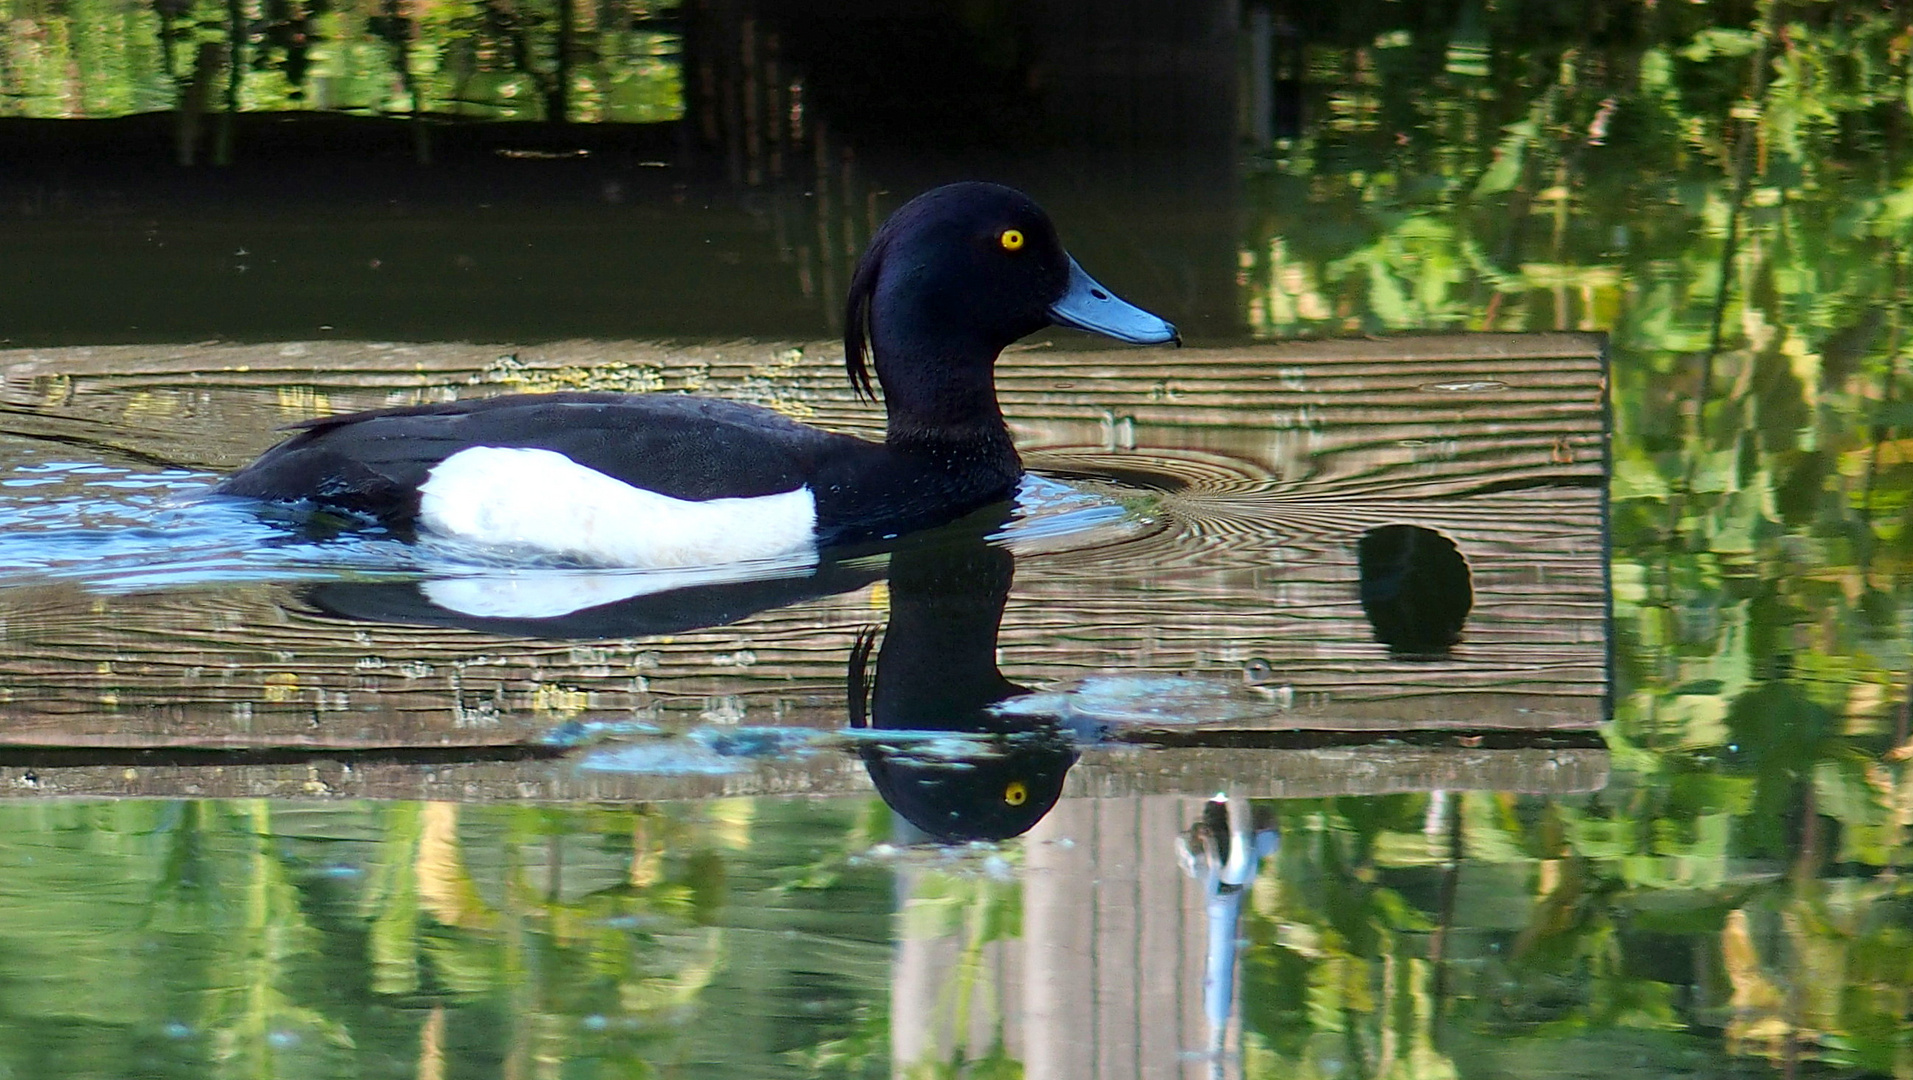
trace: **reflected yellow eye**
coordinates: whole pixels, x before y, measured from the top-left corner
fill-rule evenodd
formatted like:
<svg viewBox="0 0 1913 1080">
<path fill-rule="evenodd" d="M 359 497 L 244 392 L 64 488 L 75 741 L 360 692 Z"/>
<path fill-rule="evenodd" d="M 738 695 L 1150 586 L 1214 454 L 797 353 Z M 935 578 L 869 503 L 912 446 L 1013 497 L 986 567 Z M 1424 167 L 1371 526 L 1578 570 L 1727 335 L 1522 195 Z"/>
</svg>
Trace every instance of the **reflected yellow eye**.
<svg viewBox="0 0 1913 1080">
<path fill-rule="evenodd" d="M 1005 789 L 1003 797 L 1006 804 L 1013 807 L 1022 805 L 1028 799 L 1028 789 L 1021 781 L 1013 781 Z"/>
<path fill-rule="evenodd" d="M 1006 251 L 1016 251 L 1023 247 L 1025 242 L 1024 234 L 1014 229 L 1007 229 L 999 235 L 999 242 Z"/>
</svg>

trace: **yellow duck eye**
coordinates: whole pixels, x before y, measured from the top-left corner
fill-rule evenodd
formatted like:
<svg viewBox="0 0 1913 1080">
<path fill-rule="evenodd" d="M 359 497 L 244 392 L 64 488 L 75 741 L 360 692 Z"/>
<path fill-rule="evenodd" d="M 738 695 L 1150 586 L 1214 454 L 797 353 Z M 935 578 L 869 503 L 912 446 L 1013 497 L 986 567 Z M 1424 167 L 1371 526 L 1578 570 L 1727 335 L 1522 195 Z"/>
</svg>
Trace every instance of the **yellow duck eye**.
<svg viewBox="0 0 1913 1080">
<path fill-rule="evenodd" d="M 1016 251 L 1024 246 L 1025 238 L 1023 233 L 1015 229 L 1009 229 L 1002 232 L 999 237 L 1000 245 L 1007 251 Z"/>
<path fill-rule="evenodd" d="M 1006 804 L 1013 807 L 1019 806 L 1026 802 L 1028 797 L 1027 787 L 1021 781 L 1013 781 L 1004 790 L 1003 798 Z"/>
</svg>

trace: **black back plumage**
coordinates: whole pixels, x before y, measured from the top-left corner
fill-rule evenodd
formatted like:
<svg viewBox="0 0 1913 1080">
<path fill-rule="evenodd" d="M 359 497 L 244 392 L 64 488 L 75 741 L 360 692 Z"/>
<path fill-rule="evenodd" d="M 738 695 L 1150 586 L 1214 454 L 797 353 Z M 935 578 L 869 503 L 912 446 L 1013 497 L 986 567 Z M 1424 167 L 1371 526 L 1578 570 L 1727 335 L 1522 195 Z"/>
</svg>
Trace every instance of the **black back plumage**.
<svg viewBox="0 0 1913 1080">
<path fill-rule="evenodd" d="M 689 500 L 769 495 L 796 489 L 820 460 L 863 443 L 794 422 L 770 410 L 723 400 L 664 394 L 558 393 L 377 410 L 295 424 L 298 433 L 228 479 L 220 490 L 230 495 L 284 500 L 290 492 L 308 492 L 314 501 L 399 524 L 417 512 L 417 490 L 432 468 L 459 451 L 480 445 L 551 450 L 634 486 Z"/>
</svg>

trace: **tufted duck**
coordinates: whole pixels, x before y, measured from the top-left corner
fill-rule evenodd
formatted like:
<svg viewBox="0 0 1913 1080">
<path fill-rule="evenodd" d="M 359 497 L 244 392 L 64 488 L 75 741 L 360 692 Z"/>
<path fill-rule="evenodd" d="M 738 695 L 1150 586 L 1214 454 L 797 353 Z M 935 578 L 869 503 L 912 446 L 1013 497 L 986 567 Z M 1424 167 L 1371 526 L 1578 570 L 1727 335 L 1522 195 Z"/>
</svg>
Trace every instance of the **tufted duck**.
<svg viewBox="0 0 1913 1080">
<path fill-rule="evenodd" d="M 1048 216 L 1028 197 L 1007 187 L 975 182 L 947 185 L 918 196 L 892 215 L 872 240 L 849 285 L 845 338 L 847 370 L 860 395 L 872 396 L 871 367 L 887 404 L 887 434 L 880 444 L 803 425 L 767 409 L 734 402 L 670 394 L 553 393 L 375 410 L 312 420 L 219 486 L 219 493 L 354 513 L 406 532 L 448 538 L 515 558 L 635 567 L 703 566 L 761 559 L 812 560 L 824 549 L 874 542 L 945 523 L 1011 494 L 1023 470 L 996 399 L 992 367 L 1005 346 L 1048 325 L 1064 325 L 1143 345 L 1179 341 L 1173 325 L 1121 300 L 1090 278 L 1064 249 Z"/>
</svg>

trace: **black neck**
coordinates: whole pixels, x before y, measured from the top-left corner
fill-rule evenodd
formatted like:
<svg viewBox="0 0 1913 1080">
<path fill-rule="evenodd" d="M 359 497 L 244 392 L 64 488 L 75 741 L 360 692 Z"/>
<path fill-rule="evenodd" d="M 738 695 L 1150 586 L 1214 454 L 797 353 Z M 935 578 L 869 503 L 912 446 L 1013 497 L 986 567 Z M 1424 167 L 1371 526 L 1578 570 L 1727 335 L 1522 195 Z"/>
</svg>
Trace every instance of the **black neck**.
<svg viewBox="0 0 1913 1080">
<path fill-rule="evenodd" d="M 916 325 L 950 325 L 948 314 L 931 310 L 907 310 L 871 329 L 873 360 L 886 403 L 888 441 L 892 444 L 926 441 L 1009 441 L 994 386 L 994 365 L 1003 345 L 997 341 L 939 335 L 934 342 L 911 330 Z M 903 306 L 928 308 L 927 303 Z"/>
<path fill-rule="evenodd" d="M 949 357 L 947 344 L 943 355 L 935 356 L 877 340 L 878 373 L 884 390 L 887 417 L 886 443 L 889 447 L 930 461 L 947 470 L 1015 479 L 1023 469 L 996 398 L 993 376 L 995 350 L 980 350 L 961 357 Z"/>
<path fill-rule="evenodd" d="M 894 407 L 890 413 L 885 443 L 890 448 L 948 469 L 978 472 L 1006 473 L 1012 478 L 1022 475 L 1021 463 L 1012 438 L 1000 414 L 993 414 L 988 420 L 964 425 L 945 424 L 921 425 L 908 418 L 901 423 Z"/>
<path fill-rule="evenodd" d="M 873 704 L 874 726 L 951 730 L 986 730 L 992 727 L 986 707 L 1024 689 L 1003 679 L 995 661 L 999 629 L 1014 570 L 1014 557 L 1005 549 L 989 545 L 978 536 L 951 543 L 905 546 L 892 555 L 890 621 L 877 662 Z"/>
</svg>

